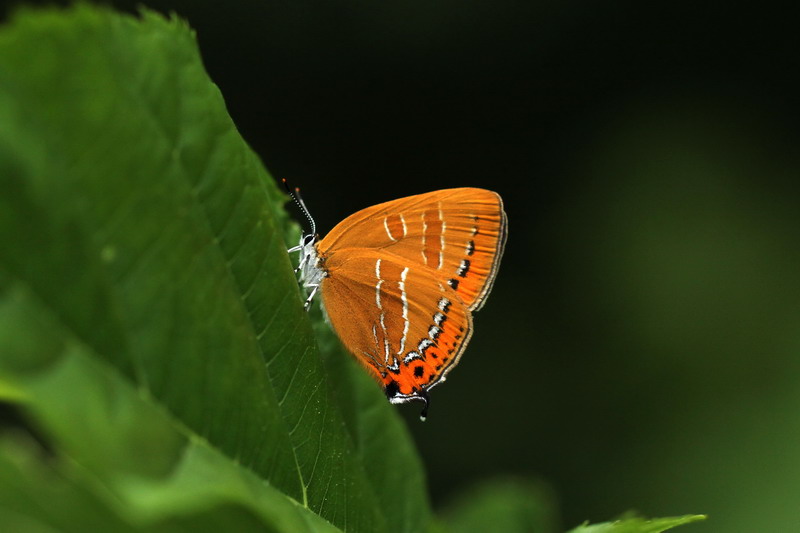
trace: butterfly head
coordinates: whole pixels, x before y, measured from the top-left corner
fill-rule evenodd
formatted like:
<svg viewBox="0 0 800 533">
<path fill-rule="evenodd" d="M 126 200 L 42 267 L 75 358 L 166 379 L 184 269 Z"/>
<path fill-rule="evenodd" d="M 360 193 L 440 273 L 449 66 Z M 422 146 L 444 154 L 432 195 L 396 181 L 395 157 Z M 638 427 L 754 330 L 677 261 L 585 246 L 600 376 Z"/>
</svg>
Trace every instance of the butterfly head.
<svg viewBox="0 0 800 533">
<path fill-rule="evenodd" d="M 304 287 L 309 293 L 305 306 L 307 310 L 309 308 L 314 296 L 319 289 L 322 281 L 327 275 L 326 271 L 322 267 L 322 262 L 317 250 L 317 243 L 318 237 L 314 234 L 303 234 L 300 239 L 298 246 L 290 249 L 289 252 L 300 252 L 300 258 L 299 263 L 295 271 L 300 273 L 299 277 Z"/>
<path fill-rule="evenodd" d="M 308 309 L 316 293 L 319 289 L 321 281 L 328 274 L 321 266 L 321 261 L 317 249 L 318 236 L 316 232 L 316 225 L 299 193 L 299 189 L 292 190 L 285 179 L 283 179 L 284 186 L 291 197 L 309 221 L 311 232 L 301 234 L 298 246 L 291 248 L 288 252 L 300 252 L 300 260 L 295 272 L 300 272 L 300 280 L 310 293 L 304 306 Z"/>
<path fill-rule="evenodd" d="M 298 246 L 292 249 L 300 252 L 301 261 L 312 258 L 313 256 L 317 255 L 316 248 L 316 244 L 318 240 L 318 236 L 313 234 L 303 233 L 300 238 Z"/>
</svg>

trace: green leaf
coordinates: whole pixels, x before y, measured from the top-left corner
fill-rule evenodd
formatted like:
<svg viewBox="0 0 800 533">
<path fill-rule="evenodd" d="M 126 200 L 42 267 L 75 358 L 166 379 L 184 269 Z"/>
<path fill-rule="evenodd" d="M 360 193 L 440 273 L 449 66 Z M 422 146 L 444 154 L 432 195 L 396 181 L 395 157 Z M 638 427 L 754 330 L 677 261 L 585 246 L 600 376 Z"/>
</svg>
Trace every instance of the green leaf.
<svg viewBox="0 0 800 533">
<path fill-rule="evenodd" d="M 6 512 L 0 514 L 0 530 L 9 531 L 20 516 L 55 529 L 85 530 L 180 530 L 188 524 L 206 531 L 259 529 L 265 526 L 274 531 L 340 531 L 259 478 L 251 471 L 222 454 L 201 438 L 185 431 L 163 410 L 105 364 L 96 360 L 88 347 L 68 342 L 58 363 L 49 369 L 25 380 L 33 400 L 30 406 L 37 415 L 39 423 L 58 444 L 55 465 L 36 461 L 29 449 L 8 438 L 1 442 L 4 453 L 0 457 L 0 501 Z M 59 328 L 57 323 L 43 324 L 42 335 Z M 28 315 L 26 319 L 36 321 L 35 315 Z"/>
<path fill-rule="evenodd" d="M 527 481 L 514 479 L 499 479 L 482 483 L 459 496 L 444 512 L 442 518 L 446 530 L 461 533 L 480 533 L 490 531 L 501 531 L 505 533 L 548 533 L 558 531 L 554 498 L 548 489 L 541 485 Z"/>
<path fill-rule="evenodd" d="M 627 518 L 616 521 L 591 525 L 585 524 L 571 530 L 569 533 L 659 533 L 678 526 L 706 519 L 705 515 L 687 515 L 680 517 L 663 518 L 653 519 L 646 519 L 637 517 Z"/>
<path fill-rule="evenodd" d="M 105 527 L 122 524 L 133 530 L 233 523 L 243 530 L 270 528 L 279 531 L 423 531 L 431 518 L 421 465 L 403 424 L 373 382 L 332 341 L 321 358 L 286 252 L 285 235 L 296 234 L 281 207 L 285 199 L 231 122 L 219 92 L 203 69 L 193 34 L 183 21 L 144 11 L 139 19 L 82 5 L 68 10 L 21 11 L 0 34 L 0 395 L 19 403 L 55 455 L 48 461 L 31 452 L 23 462 L 11 460 L 21 448 L 16 440 L 3 438 L 0 482 L 5 524 L 29 523 L 44 529 L 84 531 L 94 515 Z"/>
</svg>

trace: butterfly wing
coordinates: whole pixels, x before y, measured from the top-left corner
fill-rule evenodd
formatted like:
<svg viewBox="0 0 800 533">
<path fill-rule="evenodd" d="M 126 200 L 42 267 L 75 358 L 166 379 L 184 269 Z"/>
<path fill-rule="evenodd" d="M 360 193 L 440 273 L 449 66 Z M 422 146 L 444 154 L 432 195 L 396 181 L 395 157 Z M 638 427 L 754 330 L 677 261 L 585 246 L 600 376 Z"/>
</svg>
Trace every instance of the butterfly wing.
<svg viewBox="0 0 800 533">
<path fill-rule="evenodd" d="M 456 363 L 466 347 L 472 330 L 471 314 L 454 289 L 438 280 L 429 269 L 385 250 L 359 248 L 350 250 L 347 254 L 336 253 L 327 258 L 325 264 L 327 275 L 322 282 L 322 299 L 330 321 L 346 348 L 383 384 L 390 399 L 396 403 L 416 398 L 441 380 Z"/>
<path fill-rule="evenodd" d="M 377 250 L 393 254 L 401 259 L 404 266 L 428 269 L 431 276 L 452 288 L 470 311 L 478 310 L 485 301 L 497 273 L 507 234 L 507 219 L 500 196 L 494 192 L 476 188 L 455 188 L 407 197 L 380 204 L 358 211 L 338 224 L 318 245 L 319 254 L 331 260 L 338 253 L 349 254 L 353 248 Z"/>
</svg>

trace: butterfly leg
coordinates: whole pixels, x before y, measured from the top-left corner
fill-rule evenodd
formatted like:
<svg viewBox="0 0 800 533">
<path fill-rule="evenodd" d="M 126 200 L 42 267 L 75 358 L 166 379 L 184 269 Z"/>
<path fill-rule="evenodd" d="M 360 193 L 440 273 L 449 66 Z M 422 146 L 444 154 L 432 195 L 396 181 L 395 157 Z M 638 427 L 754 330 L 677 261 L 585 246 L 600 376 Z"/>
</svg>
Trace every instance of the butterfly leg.
<svg viewBox="0 0 800 533">
<path fill-rule="evenodd" d="M 304 265 L 308 257 L 304 254 L 300 259 L 298 266 L 294 270 L 295 275 L 300 272 Z M 291 253 L 298 252 L 302 251 L 302 245 L 298 245 L 287 250 L 287 253 Z"/>
<path fill-rule="evenodd" d="M 306 285 L 306 287 L 312 287 L 312 288 L 311 292 L 306 300 L 304 305 L 304 309 L 307 311 L 309 308 L 315 295 L 319 288 L 319 284 L 314 284 L 316 285 Z"/>
<path fill-rule="evenodd" d="M 298 265 L 294 270 L 295 275 L 296 274 L 302 270 L 305 266 L 308 261 L 308 255 L 303 255 Z"/>
</svg>

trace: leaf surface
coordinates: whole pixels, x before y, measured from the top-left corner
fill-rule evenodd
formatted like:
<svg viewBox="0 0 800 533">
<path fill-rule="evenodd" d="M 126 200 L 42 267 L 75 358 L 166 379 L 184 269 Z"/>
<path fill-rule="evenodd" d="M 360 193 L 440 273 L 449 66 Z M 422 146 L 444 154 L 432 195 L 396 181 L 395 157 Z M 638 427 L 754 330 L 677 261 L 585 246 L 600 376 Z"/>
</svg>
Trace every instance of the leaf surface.
<svg viewBox="0 0 800 533">
<path fill-rule="evenodd" d="M 585 524 L 572 529 L 567 533 L 659 533 L 675 527 L 706 519 L 705 515 L 686 515 L 679 517 L 668 517 L 664 518 L 648 519 L 637 517 L 625 518 L 617 521 L 594 524 Z"/>
<path fill-rule="evenodd" d="M 422 531 L 431 515 L 420 463 L 405 429 L 378 389 L 331 343 L 325 358 L 321 357 L 286 252 L 284 236 L 293 233 L 282 208 L 285 198 L 232 124 L 219 91 L 204 72 L 193 33 L 183 21 L 143 11 L 140 19 L 85 5 L 65 10 L 22 11 L 0 34 L 0 269 L 0 396 L 18 403 L 55 452 L 58 461 L 37 466 L 76 501 L 76 509 L 108 508 L 108 518 L 135 528 L 163 528 L 181 521 L 212 524 L 234 514 L 249 526 L 279 530 Z M 8 474 L 21 464 L 3 457 L 2 490 L 12 493 L 44 486 L 35 479 Z M 38 520 L 30 499 L 5 513 L 17 520 Z M 57 512 L 42 527 L 66 527 Z M 55 504 L 40 495 L 36 508 Z M 3 441 L 4 449 L 17 450 L 18 444 Z"/>
</svg>

